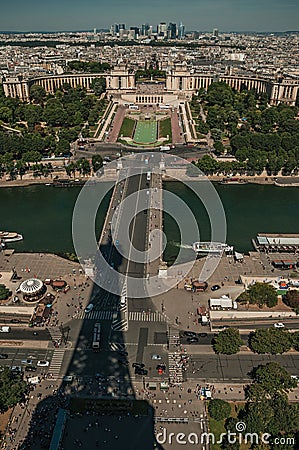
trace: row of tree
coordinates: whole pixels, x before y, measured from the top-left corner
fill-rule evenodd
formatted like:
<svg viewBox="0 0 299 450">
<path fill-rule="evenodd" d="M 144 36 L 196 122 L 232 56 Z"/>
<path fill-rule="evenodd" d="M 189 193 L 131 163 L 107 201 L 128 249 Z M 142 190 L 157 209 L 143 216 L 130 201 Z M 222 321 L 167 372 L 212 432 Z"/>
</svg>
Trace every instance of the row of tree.
<svg viewBox="0 0 299 450">
<path fill-rule="evenodd" d="M 89 175 L 92 169 L 95 174 L 98 170 L 100 170 L 103 165 L 103 161 L 101 156 L 99 155 L 93 155 L 91 163 L 91 165 L 88 159 L 82 158 L 76 161 L 73 161 L 68 165 L 65 168 L 67 175 L 71 176 L 75 176 L 77 171 L 81 175 L 85 176 Z"/>
<path fill-rule="evenodd" d="M 274 328 L 259 329 L 249 334 L 248 346 L 253 353 L 266 354 L 281 354 L 293 349 L 299 352 L 299 332 L 292 333 L 283 329 L 279 329 L 272 327 Z M 241 346 L 245 344 L 242 340 L 238 329 L 234 328 L 226 328 L 217 334 L 214 339 L 213 346 L 215 353 L 220 354 L 225 354 L 229 355 L 238 353 Z"/>
</svg>

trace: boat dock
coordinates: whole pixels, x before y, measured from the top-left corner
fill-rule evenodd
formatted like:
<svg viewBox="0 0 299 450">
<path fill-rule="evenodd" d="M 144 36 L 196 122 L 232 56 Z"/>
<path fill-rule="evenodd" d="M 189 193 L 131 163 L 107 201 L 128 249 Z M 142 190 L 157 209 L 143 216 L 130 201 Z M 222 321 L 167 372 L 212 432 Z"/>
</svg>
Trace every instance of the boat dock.
<svg viewBox="0 0 299 450">
<path fill-rule="evenodd" d="M 299 234 L 270 233 L 258 233 L 255 239 L 251 240 L 256 250 L 262 252 L 286 252 L 297 253 L 299 250 Z"/>
</svg>

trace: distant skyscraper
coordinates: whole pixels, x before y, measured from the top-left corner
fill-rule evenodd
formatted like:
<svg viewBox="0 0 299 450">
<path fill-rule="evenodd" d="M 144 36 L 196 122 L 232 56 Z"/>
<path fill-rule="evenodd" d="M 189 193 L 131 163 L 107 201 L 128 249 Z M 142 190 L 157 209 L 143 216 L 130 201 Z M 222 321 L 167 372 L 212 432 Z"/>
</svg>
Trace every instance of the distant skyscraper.
<svg viewBox="0 0 299 450">
<path fill-rule="evenodd" d="M 175 23 L 169 23 L 167 31 L 167 37 L 170 39 L 175 39 L 177 35 L 177 27 Z"/>
<path fill-rule="evenodd" d="M 219 30 L 216 28 L 214 28 L 213 31 L 213 37 L 218 37 L 219 35 Z"/>
<path fill-rule="evenodd" d="M 182 22 L 180 22 L 178 29 L 178 37 L 179 39 L 183 39 L 185 34 L 185 28 Z"/>
<path fill-rule="evenodd" d="M 166 37 L 167 35 L 167 24 L 164 22 L 160 22 L 157 29 L 158 35 L 159 36 Z"/>
<path fill-rule="evenodd" d="M 124 24 L 119 24 L 118 26 L 119 30 L 125 30 L 126 29 L 126 25 Z"/>
<path fill-rule="evenodd" d="M 136 36 L 140 34 L 140 31 L 139 27 L 137 27 L 131 26 L 130 29 L 130 31 L 134 31 L 134 35 Z"/>
<path fill-rule="evenodd" d="M 147 36 L 149 31 L 149 27 L 150 28 L 148 23 L 144 24 L 142 24 L 141 27 L 141 35 L 143 36 Z"/>
<path fill-rule="evenodd" d="M 119 32 L 119 28 L 118 24 L 115 24 L 111 25 L 110 29 L 110 33 L 114 36 Z"/>
</svg>

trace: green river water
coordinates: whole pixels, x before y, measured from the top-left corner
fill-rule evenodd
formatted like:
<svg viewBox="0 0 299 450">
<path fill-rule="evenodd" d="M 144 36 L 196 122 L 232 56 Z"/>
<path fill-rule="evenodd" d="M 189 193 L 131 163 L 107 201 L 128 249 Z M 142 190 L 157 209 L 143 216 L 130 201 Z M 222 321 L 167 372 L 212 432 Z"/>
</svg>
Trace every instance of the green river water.
<svg viewBox="0 0 299 450">
<path fill-rule="evenodd" d="M 10 245 L 18 251 L 65 253 L 73 251 L 71 228 L 73 210 L 80 188 L 58 188 L 37 185 L 28 187 L 0 188 L 0 230 L 15 231 L 23 234 L 25 240 Z M 227 227 L 227 242 L 241 252 L 246 252 L 252 249 L 251 239 L 259 232 L 266 232 L 299 233 L 299 189 L 295 187 L 280 188 L 272 185 L 214 185 L 222 201 L 226 213 Z M 193 193 L 181 183 L 173 182 L 167 182 L 163 187 L 181 197 L 191 208 L 198 222 L 202 240 L 208 240 L 210 235 L 210 229 L 208 217 L 203 206 Z M 179 232 L 173 220 L 166 214 L 164 220 L 164 230 L 168 239 L 168 244 L 165 254 L 165 260 L 172 259 L 178 248 L 179 242 Z M 107 195 L 99 208 L 96 223 L 96 231 L 99 236 L 109 202 L 109 195 Z M 189 241 L 182 244 L 192 244 L 192 236 Z M 92 186 L 89 194 L 94 196 Z"/>
</svg>

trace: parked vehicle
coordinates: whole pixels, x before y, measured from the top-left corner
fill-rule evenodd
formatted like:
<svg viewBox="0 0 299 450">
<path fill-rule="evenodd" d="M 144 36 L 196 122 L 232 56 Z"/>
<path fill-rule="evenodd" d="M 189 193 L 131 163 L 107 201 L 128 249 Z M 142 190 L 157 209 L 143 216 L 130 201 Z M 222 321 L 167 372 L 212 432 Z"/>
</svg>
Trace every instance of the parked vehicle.
<svg viewBox="0 0 299 450">
<path fill-rule="evenodd" d="M 135 368 L 144 368 L 145 366 L 146 365 L 142 363 L 138 363 L 136 362 L 132 364 L 132 367 Z"/>
<path fill-rule="evenodd" d="M 33 360 L 31 359 L 25 359 L 20 362 L 23 364 L 28 365 L 32 365 L 33 364 Z"/>
<path fill-rule="evenodd" d="M 138 367 L 136 367 L 135 370 L 135 374 L 145 376 L 148 374 L 148 371 L 145 369 Z"/>
<path fill-rule="evenodd" d="M 152 355 L 151 359 L 154 360 L 161 360 L 162 359 L 160 355 L 156 354 Z"/>
<path fill-rule="evenodd" d="M 183 335 L 189 337 L 196 337 L 196 333 L 194 332 L 188 331 L 184 331 Z"/>
<path fill-rule="evenodd" d="M 8 354 L 4 353 L 1 353 L 0 355 L 0 359 L 7 359 L 8 358 Z"/>
<path fill-rule="evenodd" d="M 193 343 L 197 343 L 199 341 L 197 337 L 191 337 L 187 339 L 188 343 L 191 343 L 189 344 Z"/>
<path fill-rule="evenodd" d="M 49 361 L 44 360 L 40 360 L 37 362 L 37 366 L 40 367 L 48 367 L 49 365 Z"/>
<path fill-rule="evenodd" d="M 91 312 L 94 307 L 94 306 L 91 302 L 85 309 L 85 313 L 87 313 Z"/>
<path fill-rule="evenodd" d="M 221 287 L 221 286 L 216 284 L 216 285 L 211 286 L 211 291 L 215 291 L 220 289 Z"/>
<path fill-rule="evenodd" d="M 26 366 L 25 369 L 26 372 L 33 372 L 37 371 L 37 367 L 29 365 L 30 366 Z"/>
</svg>

